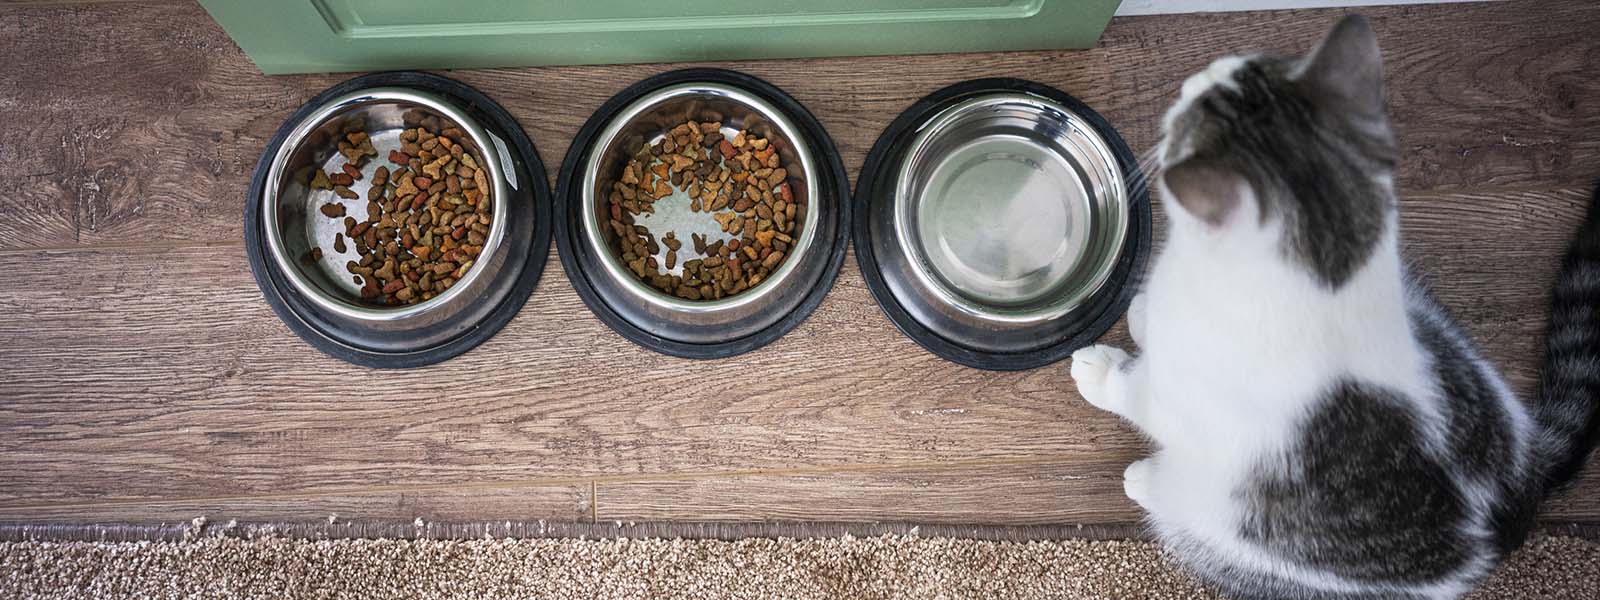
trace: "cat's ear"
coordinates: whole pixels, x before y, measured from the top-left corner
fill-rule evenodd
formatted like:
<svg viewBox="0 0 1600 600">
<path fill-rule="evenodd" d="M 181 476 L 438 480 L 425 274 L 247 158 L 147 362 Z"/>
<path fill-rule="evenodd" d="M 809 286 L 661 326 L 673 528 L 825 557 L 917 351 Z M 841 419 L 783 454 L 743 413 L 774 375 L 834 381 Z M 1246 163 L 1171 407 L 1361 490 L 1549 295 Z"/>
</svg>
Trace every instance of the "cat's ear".
<svg viewBox="0 0 1600 600">
<path fill-rule="evenodd" d="M 1322 99 L 1337 102 L 1340 108 L 1370 118 L 1383 119 L 1384 109 L 1381 56 L 1375 31 L 1364 16 L 1352 14 L 1339 21 L 1326 36 L 1315 50 L 1302 60 L 1294 77 L 1324 95 Z"/>
<path fill-rule="evenodd" d="M 1213 227 L 1221 227 L 1241 205 L 1246 187 L 1245 180 L 1232 170 L 1216 166 L 1204 161 L 1191 159 L 1179 163 L 1166 169 L 1161 177 L 1167 193 L 1190 214 Z"/>
</svg>

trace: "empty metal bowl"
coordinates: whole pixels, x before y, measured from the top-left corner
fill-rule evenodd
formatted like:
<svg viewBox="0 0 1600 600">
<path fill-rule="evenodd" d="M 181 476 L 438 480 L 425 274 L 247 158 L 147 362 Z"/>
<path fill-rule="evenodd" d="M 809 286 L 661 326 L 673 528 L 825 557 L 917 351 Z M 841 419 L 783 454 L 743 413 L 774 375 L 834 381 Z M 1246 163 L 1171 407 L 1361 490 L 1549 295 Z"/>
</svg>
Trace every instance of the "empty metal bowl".
<svg viewBox="0 0 1600 600">
<path fill-rule="evenodd" d="M 622 335 L 653 349 L 682 357 L 717 357 L 747 351 L 774 339 L 802 320 L 830 286 L 842 259 L 844 176 L 830 140 L 814 119 L 782 91 L 757 79 L 729 71 L 701 69 L 669 73 L 640 82 L 612 99 L 591 118 L 569 151 L 559 184 L 558 236 L 564 268 L 592 310 Z M 769 277 L 742 293 L 715 300 L 689 300 L 666 294 L 638 280 L 614 253 L 606 198 L 625 164 L 679 124 L 689 121 L 722 123 L 722 133 L 729 138 L 744 129 L 769 140 L 789 170 L 788 183 L 804 213 L 787 258 Z M 720 230 L 709 212 L 692 212 L 686 194 L 679 191 L 654 203 L 655 213 L 635 216 L 635 222 L 659 237 L 670 231 L 687 244 L 692 234 L 702 234 L 708 243 L 734 238 Z M 680 250 L 680 263 L 698 255 Z M 655 258 L 665 265 L 665 246 Z M 681 264 L 662 273 L 682 273 Z"/>
<path fill-rule="evenodd" d="M 1130 152 L 1105 121 L 1071 97 L 1042 85 L 1014 80 L 980 80 L 941 90 L 907 111 L 878 139 L 858 185 L 856 246 L 870 288 L 896 325 L 930 350 L 960 363 L 992 369 L 1026 368 L 1056 360 L 1103 333 L 1127 305 L 1122 285 L 1148 248 L 1148 203 L 1141 190 L 1129 190 L 1139 177 Z"/>
<path fill-rule="evenodd" d="M 538 235 L 537 203 L 548 205 L 541 170 L 527 138 L 504 111 L 470 88 L 441 77 L 415 73 L 389 73 L 364 77 L 336 86 L 311 101 L 286 123 L 260 160 L 247 207 L 247 239 L 258 282 L 283 319 L 312 344 L 346 360 L 378 366 L 411 366 L 448 358 L 487 338 L 521 306 L 536 279 L 548 247 L 548 234 Z M 367 216 L 366 195 L 376 168 L 388 164 L 388 151 L 400 149 L 400 132 L 424 119 L 437 119 L 441 129 L 455 127 L 465 133 L 459 141 L 486 171 L 493 217 L 482 253 L 459 282 L 433 298 L 413 305 L 385 306 L 364 301 L 346 263 L 360 258 L 352 243 L 342 253 L 334 251 L 334 236 L 345 231 L 342 218 L 329 218 L 318 211 L 324 204 L 342 204 L 347 215 L 363 221 Z M 349 187 L 360 199 L 341 199 L 331 191 L 310 188 L 310 174 L 317 168 L 336 174 L 346 162 L 335 146 L 348 125 L 366 130 L 378 154 L 361 166 L 363 177 Z M 320 259 L 312 258 L 311 248 L 320 248 Z"/>
</svg>

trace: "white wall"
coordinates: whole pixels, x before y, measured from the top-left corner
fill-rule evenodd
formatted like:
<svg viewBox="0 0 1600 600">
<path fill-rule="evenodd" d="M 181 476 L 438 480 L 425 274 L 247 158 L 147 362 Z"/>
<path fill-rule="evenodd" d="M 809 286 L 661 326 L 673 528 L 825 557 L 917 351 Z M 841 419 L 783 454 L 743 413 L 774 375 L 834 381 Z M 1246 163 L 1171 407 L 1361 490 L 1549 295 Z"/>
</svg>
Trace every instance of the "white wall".
<svg viewBox="0 0 1600 600">
<path fill-rule="evenodd" d="M 1441 3 L 1453 1 L 1493 1 L 1489 0 L 1124 0 L 1116 12 L 1117 16 L 1209 12 L 1218 12 L 1304 8 L 1323 8 L 1380 5 Z"/>
</svg>

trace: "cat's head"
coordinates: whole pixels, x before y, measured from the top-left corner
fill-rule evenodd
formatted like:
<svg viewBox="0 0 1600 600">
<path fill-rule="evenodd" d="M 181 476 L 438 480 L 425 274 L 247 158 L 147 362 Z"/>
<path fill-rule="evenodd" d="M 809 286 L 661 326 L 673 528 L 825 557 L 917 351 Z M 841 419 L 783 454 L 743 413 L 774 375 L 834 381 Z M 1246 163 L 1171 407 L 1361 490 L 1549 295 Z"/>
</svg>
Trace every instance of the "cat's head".
<svg viewBox="0 0 1600 600">
<path fill-rule="evenodd" d="M 1260 236 L 1268 232 L 1283 258 L 1303 267 L 1322 285 L 1336 290 L 1367 261 L 1380 241 L 1395 205 L 1389 181 L 1397 151 L 1385 112 L 1381 60 L 1375 34 L 1365 18 L 1353 14 L 1337 23 L 1318 47 L 1305 57 L 1285 57 L 1266 54 L 1222 58 L 1185 81 L 1179 101 L 1165 115 L 1160 153 L 1163 194 L 1171 217 L 1212 236 Z"/>
</svg>

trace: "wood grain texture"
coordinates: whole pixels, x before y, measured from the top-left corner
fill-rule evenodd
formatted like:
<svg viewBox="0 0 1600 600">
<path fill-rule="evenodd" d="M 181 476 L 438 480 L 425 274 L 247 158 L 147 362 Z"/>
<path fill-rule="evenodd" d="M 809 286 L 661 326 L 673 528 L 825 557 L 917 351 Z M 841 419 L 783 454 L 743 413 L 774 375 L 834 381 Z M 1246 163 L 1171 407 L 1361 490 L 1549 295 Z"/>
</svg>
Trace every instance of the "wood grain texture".
<svg viewBox="0 0 1600 600">
<path fill-rule="evenodd" d="M 0 406 L 0 423 L 16 436 L 0 435 L 0 498 L 9 501 L 161 497 L 176 489 L 202 489 L 224 494 L 625 474 L 786 468 L 1108 452 L 1128 458 L 1138 442 L 1111 419 L 1069 399 L 1062 370 L 996 375 L 954 369 L 900 337 L 879 314 L 855 274 L 798 332 L 759 352 L 712 364 L 654 355 L 625 341 L 589 317 L 573 292 L 564 285 L 541 285 L 517 319 L 485 346 L 442 365 L 401 372 L 368 370 L 324 357 L 295 340 L 260 300 L 247 274 L 228 266 L 242 259 L 239 247 L 200 249 L 51 253 L 0 256 L 0 270 L 26 263 L 32 273 L 96 270 L 43 286 L 0 285 L 0 306 L 20 311 L 0 325 L 0 336 L 31 348 L 0 350 L 0 389 L 16 400 Z M 127 486 L 126 465 L 136 463 L 152 485 Z M 54 473 L 75 464 L 74 486 L 55 485 Z M 750 375 L 732 383 L 712 375 L 726 368 Z M 205 306 L 205 319 L 185 315 L 196 305 Z M 199 279 L 214 282 L 207 290 L 186 284 Z"/>
<path fill-rule="evenodd" d="M 652 354 L 614 335 L 587 312 L 551 255 L 539 287 L 515 320 L 487 344 L 446 364 L 402 372 L 368 370 L 329 359 L 300 342 L 273 315 L 252 283 L 240 244 L 244 187 L 263 144 L 290 111 L 343 76 L 263 77 L 197 6 L 182 3 L 0 7 L 0 100 L 0 190 L 0 258 L 0 521 L 164 520 L 198 512 L 270 520 L 324 518 L 329 511 L 403 520 L 409 510 L 447 519 L 567 519 L 589 489 L 599 491 L 588 515 L 683 520 L 803 518 L 834 521 L 891 519 L 898 509 L 933 523 L 1129 522 L 1133 514 L 1120 493 L 1120 467 L 1146 450 L 1136 434 L 1075 396 L 1062 364 L 1015 374 L 955 367 L 921 350 L 884 320 L 849 258 L 832 292 L 809 320 L 773 345 L 737 358 L 702 363 Z M 1600 6 L 1566 1 L 1370 9 L 1386 47 L 1395 115 L 1407 151 L 1399 177 L 1407 255 L 1520 393 L 1532 391 L 1554 264 L 1600 170 L 1600 40 L 1592 37 Z M 1312 44 L 1336 11 L 1116 19 L 1098 48 L 1084 51 L 726 63 L 782 85 L 815 113 L 835 138 L 852 176 L 880 129 L 915 99 L 949 83 L 983 76 L 1026 76 L 1077 94 L 1119 126 L 1136 150 L 1153 144 L 1157 119 L 1182 78 L 1218 54 L 1263 46 L 1298 51 Z M 450 73 L 504 103 L 528 130 L 552 173 L 588 112 L 634 80 L 681 65 L 477 70 Z M 1550 519 L 1600 520 L 1600 474 L 1592 474 L 1549 508 Z M 1127 344 L 1121 324 L 1107 340 Z"/>
<path fill-rule="evenodd" d="M 1134 433 L 1077 399 L 1060 365 L 1018 373 L 992 373 L 956 367 L 921 351 L 883 320 L 852 266 L 813 317 L 772 347 L 712 364 L 659 356 L 627 343 L 590 317 L 562 277 L 548 278 L 513 323 L 481 348 L 445 364 L 402 372 L 362 369 L 317 354 L 293 338 L 258 297 L 237 245 L 199 247 L 19 252 L 0 254 L 0 337 L 14 342 L 0 347 L 0 392 L 13 399 L 0 408 L 0 507 L 26 508 L 59 503 L 132 502 L 197 495 L 235 497 L 276 493 L 333 494 L 375 487 L 536 483 L 550 479 L 785 474 L 901 467 L 980 473 L 1011 461 L 1129 461 L 1144 449 Z M 1587 190 L 1577 188 L 1492 194 L 1421 193 L 1402 200 L 1408 250 L 1417 267 L 1522 393 L 1532 390 L 1544 316 L 1544 291 L 1566 236 L 1581 214 Z M 1600 515 L 1594 494 L 1573 494 L 1561 510 L 1576 519 Z M 1052 513 L 1084 497 L 1040 498 L 1013 514 Z M 727 370 L 749 375 L 731 383 L 714 375 Z M 1111 341 L 1127 342 L 1120 325 Z M 832 504 L 842 514 L 859 508 Z"/>
<path fill-rule="evenodd" d="M 2 164 L 22 166 L 0 174 L 0 186 L 28 188 L 24 196 L 0 198 L 0 247 L 18 248 L 110 244 L 239 240 L 244 188 L 266 141 L 287 115 L 317 92 L 349 75 L 264 77 L 197 5 L 165 4 L 9 9 L 17 18 L 0 19 L 0 55 L 28 58 L 0 66 L 0 106 L 13 116 L 0 126 Z M 1460 5 L 1367 8 L 1382 38 L 1394 113 L 1405 151 L 1396 180 L 1406 190 L 1575 185 L 1591 180 L 1600 161 L 1600 47 L 1591 39 L 1600 8 L 1591 2 L 1508 2 Z M 926 93 L 961 80 L 998 75 L 1034 79 L 1077 95 L 1109 117 L 1137 152 L 1154 144 L 1156 124 L 1184 78 L 1220 54 L 1267 48 L 1300 53 L 1338 16 L 1334 10 L 1145 17 L 1113 20 L 1098 46 L 1090 50 L 716 63 L 768 79 L 788 91 L 817 114 L 836 142 L 852 176 L 877 136 L 894 116 Z M 693 64 L 657 64 L 459 71 L 451 73 L 502 103 L 525 126 L 544 158 L 551 181 L 571 139 L 593 110 L 623 87 L 652 74 Z M 129 27 L 129 23 L 160 23 L 160 27 Z"/>
<path fill-rule="evenodd" d="M 1068 523 L 1139 523 L 1141 513 L 1122 492 L 1122 474 L 1127 462 L 1089 457 L 1068 462 L 1034 462 L 996 465 L 970 469 L 933 468 L 837 473 L 793 474 L 625 481 L 597 485 L 597 522 L 701 520 L 741 522 L 833 520 L 863 522 L 896 521 L 943 524 L 981 523 L 1014 526 Z"/>
</svg>

